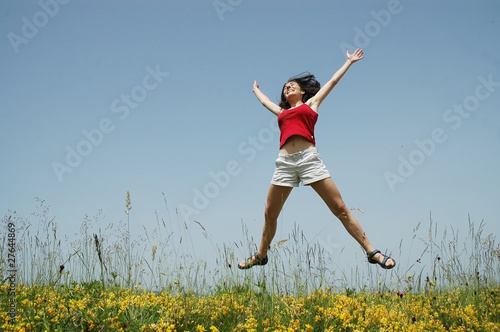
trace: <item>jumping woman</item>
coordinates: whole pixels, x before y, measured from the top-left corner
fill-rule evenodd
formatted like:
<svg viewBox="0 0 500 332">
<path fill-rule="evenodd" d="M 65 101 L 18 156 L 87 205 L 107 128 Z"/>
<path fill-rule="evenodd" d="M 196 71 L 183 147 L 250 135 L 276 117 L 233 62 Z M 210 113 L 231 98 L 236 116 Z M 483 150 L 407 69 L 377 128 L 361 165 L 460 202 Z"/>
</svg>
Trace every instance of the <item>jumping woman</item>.
<svg viewBox="0 0 500 332">
<path fill-rule="evenodd" d="M 318 109 L 320 105 L 347 71 L 353 63 L 363 59 L 363 49 L 358 49 L 353 53 L 346 52 L 347 60 L 342 66 L 322 88 L 313 75 L 308 74 L 291 78 L 283 87 L 281 95 L 281 101 L 279 105 L 271 101 L 260 89 L 256 81 L 253 85 L 253 91 L 260 102 L 265 107 L 277 116 L 280 130 L 280 148 L 275 170 L 268 193 L 265 211 L 265 219 L 261 241 L 258 251 L 252 256 L 238 264 L 239 269 L 248 269 L 256 265 L 266 265 L 268 261 L 267 254 L 277 229 L 277 219 L 286 200 L 294 187 L 298 187 L 300 182 L 304 185 L 310 185 L 320 196 L 334 215 L 340 220 L 350 235 L 360 244 L 367 254 L 368 263 L 378 264 L 385 269 L 392 269 L 396 264 L 395 260 L 383 254 L 373 247 L 356 218 L 345 205 L 340 193 L 325 166 L 315 146 L 314 128 L 318 117 Z"/>
</svg>

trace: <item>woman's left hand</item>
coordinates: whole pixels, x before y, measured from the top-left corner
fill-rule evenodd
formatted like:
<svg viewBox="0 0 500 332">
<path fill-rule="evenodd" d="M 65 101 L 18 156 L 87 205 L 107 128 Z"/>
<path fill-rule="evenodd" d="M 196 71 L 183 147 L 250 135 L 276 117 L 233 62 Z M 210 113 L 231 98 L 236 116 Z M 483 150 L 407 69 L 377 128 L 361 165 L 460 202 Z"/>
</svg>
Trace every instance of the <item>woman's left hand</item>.
<svg viewBox="0 0 500 332">
<path fill-rule="evenodd" d="M 354 53 L 350 54 L 349 51 L 350 50 L 347 50 L 346 55 L 348 60 L 352 63 L 356 62 L 364 58 L 363 53 L 363 49 L 359 49 L 358 47 Z"/>
</svg>

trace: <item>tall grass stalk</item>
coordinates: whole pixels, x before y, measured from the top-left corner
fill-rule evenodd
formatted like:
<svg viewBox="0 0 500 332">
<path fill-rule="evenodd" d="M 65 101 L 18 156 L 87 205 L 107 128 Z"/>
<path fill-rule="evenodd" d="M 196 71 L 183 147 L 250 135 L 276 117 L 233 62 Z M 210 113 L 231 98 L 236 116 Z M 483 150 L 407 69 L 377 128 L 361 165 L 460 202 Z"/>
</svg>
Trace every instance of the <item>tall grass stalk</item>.
<svg viewBox="0 0 500 332">
<path fill-rule="evenodd" d="M 469 217 L 467 221 L 468 232 L 464 238 L 454 227 L 445 227 L 443 233 L 439 231 L 437 223 L 430 217 L 428 230 L 425 236 L 421 235 L 422 224 L 415 227 L 410 243 L 400 242 L 399 262 L 394 270 L 386 271 L 366 263 L 365 257 L 348 257 L 352 265 L 347 269 L 340 269 L 335 265 L 343 251 L 334 251 L 317 241 L 309 241 L 299 226 L 295 225 L 288 236 L 275 242 L 269 253 L 272 258 L 267 266 L 241 271 L 236 268 L 237 261 L 255 252 L 257 244 L 242 220 L 242 240 L 231 243 L 214 244 L 204 226 L 198 220 L 190 224 L 180 219 L 178 213 L 173 222 L 165 199 L 167 215 L 163 217 L 156 211 L 155 224 L 152 229 L 145 227 L 143 233 L 131 237 L 128 212 L 126 222 L 105 223 L 101 210 L 93 217 L 85 216 L 76 239 L 62 238 L 57 231 L 57 223 L 43 200 L 37 200 L 37 210 L 33 215 L 33 220 L 23 218 L 15 212 L 11 212 L 2 219 L 0 241 L 4 243 L 0 261 L 0 270 L 5 276 L 6 266 L 6 223 L 15 222 L 18 230 L 17 250 L 18 254 L 18 282 L 28 285 L 52 285 L 59 286 L 97 282 L 103 287 L 120 286 L 130 288 L 139 287 L 159 292 L 164 291 L 174 294 L 211 294 L 236 290 L 251 290 L 260 293 L 306 295 L 326 287 L 350 294 L 355 291 L 375 292 L 388 291 L 409 293 L 472 286 L 476 288 L 498 286 L 500 279 L 500 248 L 492 234 L 484 234 L 485 226 L 484 221 L 476 225 Z M 214 249 L 215 257 L 209 261 L 198 258 L 192 235 L 198 235 L 201 230 L 206 245 Z M 130 197 L 127 193 L 127 213 L 131 208 Z"/>
<path fill-rule="evenodd" d="M 127 258 L 128 260 L 127 283 L 130 288 L 131 284 L 131 271 L 132 267 L 131 254 L 131 247 L 130 240 L 131 236 L 130 231 L 130 211 L 132 208 L 130 196 L 130 191 L 127 190 L 126 202 L 125 207 L 125 212 L 127 216 L 127 246 L 128 252 Z"/>
</svg>

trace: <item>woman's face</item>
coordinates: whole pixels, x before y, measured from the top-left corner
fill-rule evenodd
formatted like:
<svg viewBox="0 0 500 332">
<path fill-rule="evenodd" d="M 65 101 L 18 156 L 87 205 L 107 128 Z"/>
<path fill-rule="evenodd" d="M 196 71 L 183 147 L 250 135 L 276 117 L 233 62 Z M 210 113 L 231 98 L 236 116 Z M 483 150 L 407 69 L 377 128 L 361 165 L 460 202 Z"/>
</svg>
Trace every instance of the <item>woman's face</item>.
<svg viewBox="0 0 500 332">
<path fill-rule="evenodd" d="M 298 83 L 294 81 L 289 81 L 291 82 L 286 83 L 283 89 L 283 94 L 288 101 L 291 96 L 297 96 L 301 99 L 303 94 L 306 93 L 300 87 Z"/>
</svg>

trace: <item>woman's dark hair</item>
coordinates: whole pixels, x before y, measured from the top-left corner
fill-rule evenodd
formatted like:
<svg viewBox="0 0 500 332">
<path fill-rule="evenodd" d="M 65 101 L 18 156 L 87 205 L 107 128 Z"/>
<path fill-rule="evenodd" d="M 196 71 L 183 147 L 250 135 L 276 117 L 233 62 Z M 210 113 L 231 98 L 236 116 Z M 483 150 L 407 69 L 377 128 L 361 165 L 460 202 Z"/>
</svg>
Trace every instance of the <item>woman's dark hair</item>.
<svg viewBox="0 0 500 332">
<path fill-rule="evenodd" d="M 305 102 L 316 94 L 320 89 L 320 83 L 316 80 L 315 76 L 307 72 L 305 72 L 290 78 L 283 86 L 281 93 L 281 100 L 279 106 L 284 109 L 289 109 L 290 105 L 287 101 L 283 92 L 285 85 L 290 82 L 296 82 L 305 93 L 302 98 L 302 101 Z"/>
</svg>

